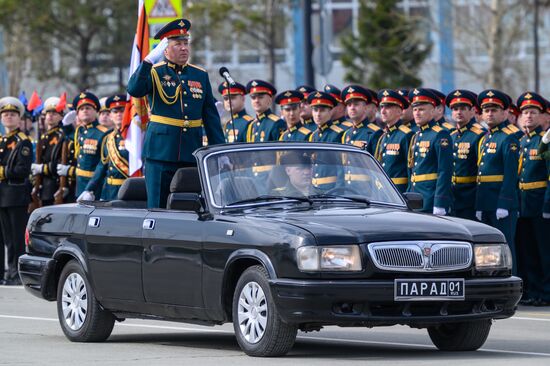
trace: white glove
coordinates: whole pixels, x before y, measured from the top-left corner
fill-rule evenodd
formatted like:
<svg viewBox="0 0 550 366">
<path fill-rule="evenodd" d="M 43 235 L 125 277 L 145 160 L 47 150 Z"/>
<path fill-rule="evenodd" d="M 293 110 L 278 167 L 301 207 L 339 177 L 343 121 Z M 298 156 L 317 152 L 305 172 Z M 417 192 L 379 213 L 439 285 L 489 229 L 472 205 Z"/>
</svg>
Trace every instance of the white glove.
<svg viewBox="0 0 550 366">
<path fill-rule="evenodd" d="M 543 213 L 542 215 L 544 219 L 550 219 L 550 213 Z"/>
<path fill-rule="evenodd" d="M 497 208 L 496 215 L 497 220 L 499 220 L 505 218 L 509 216 L 509 211 L 505 209 Z"/>
<path fill-rule="evenodd" d="M 70 165 L 68 165 L 58 164 L 56 170 L 58 175 L 61 176 L 67 176 L 69 171 Z"/>
<path fill-rule="evenodd" d="M 35 175 L 42 174 L 43 170 L 43 164 L 38 164 L 32 163 L 31 165 L 31 169 L 32 175 Z"/>
<path fill-rule="evenodd" d="M 75 123 L 77 114 L 74 110 L 69 112 L 63 117 L 62 121 L 62 125 L 65 126 L 70 125 Z"/>
<path fill-rule="evenodd" d="M 548 144 L 550 141 L 550 129 L 547 131 L 546 132 L 542 138 L 542 142 L 545 144 Z"/>
<path fill-rule="evenodd" d="M 168 38 L 164 38 L 156 47 L 151 50 L 149 54 L 144 59 L 152 64 L 155 64 L 162 60 L 164 56 L 164 51 L 166 48 L 168 44 Z"/>
<path fill-rule="evenodd" d="M 224 102 L 218 101 L 216 102 L 215 103 L 216 109 L 218 113 L 219 116 L 222 117 L 224 115 L 225 111 L 223 103 Z"/>
<path fill-rule="evenodd" d="M 442 216 L 446 215 L 446 211 L 445 208 L 437 207 L 434 206 L 433 209 L 433 213 L 434 215 L 438 215 Z"/>
<path fill-rule="evenodd" d="M 91 191 L 83 191 L 77 199 L 78 202 L 83 201 L 94 201 L 95 199 L 94 193 Z"/>
<path fill-rule="evenodd" d="M 475 215 L 478 221 L 482 221 L 482 211 L 476 211 Z"/>
</svg>

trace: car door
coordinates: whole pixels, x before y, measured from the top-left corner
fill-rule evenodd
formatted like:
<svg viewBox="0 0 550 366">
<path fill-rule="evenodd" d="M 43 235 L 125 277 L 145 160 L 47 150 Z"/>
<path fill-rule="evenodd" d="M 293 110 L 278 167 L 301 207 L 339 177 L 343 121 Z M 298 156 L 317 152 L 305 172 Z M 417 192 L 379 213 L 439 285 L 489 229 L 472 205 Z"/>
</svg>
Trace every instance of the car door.
<svg viewBox="0 0 550 366">
<path fill-rule="evenodd" d="M 146 218 L 143 233 L 143 243 L 144 247 L 143 260 L 143 288 L 146 301 L 150 303 L 167 304 L 199 308 L 203 308 L 202 289 L 202 258 L 201 254 L 204 229 L 207 223 L 200 221 L 198 215 L 194 212 L 161 210 L 150 212 Z"/>
<path fill-rule="evenodd" d="M 144 209 L 129 209 L 105 207 L 95 209 L 89 216 L 86 231 L 87 249 L 90 269 L 96 293 L 99 299 L 107 299 L 126 300 L 136 302 L 144 302 L 142 283 L 142 271 L 141 264 L 143 248 L 142 243 L 142 232 L 143 222 L 148 211 Z"/>
</svg>

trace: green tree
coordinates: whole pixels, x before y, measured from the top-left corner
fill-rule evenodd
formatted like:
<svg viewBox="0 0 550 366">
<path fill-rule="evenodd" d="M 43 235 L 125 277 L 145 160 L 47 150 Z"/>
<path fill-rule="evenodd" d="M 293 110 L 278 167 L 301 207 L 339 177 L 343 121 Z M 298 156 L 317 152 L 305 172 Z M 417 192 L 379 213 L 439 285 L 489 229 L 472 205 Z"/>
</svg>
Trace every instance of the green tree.
<svg viewBox="0 0 550 366">
<path fill-rule="evenodd" d="M 431 43 L 426 40 L 426 33 L 418 21 L 405 15 L 397 6 L 398 0 L 361 0 L 358 19 L 358 36 L 351 34 L 342 39 L 343 50 L 342 63 L 346 70 L 345 79 L 350 82 L 364 84 L 375 89 L 404 86 L 411 87 L 419 86 L 422 82 L 418 77 L 418 72 L 425 59 L 430 54 Z"/>
</svg>

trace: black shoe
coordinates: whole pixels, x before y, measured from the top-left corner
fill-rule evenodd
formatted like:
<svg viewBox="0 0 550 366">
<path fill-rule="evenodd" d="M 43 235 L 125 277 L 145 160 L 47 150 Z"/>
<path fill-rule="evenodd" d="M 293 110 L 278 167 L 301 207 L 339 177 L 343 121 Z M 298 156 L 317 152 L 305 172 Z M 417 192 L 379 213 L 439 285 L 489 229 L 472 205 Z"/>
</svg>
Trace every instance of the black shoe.
<svg viewBox="0 0 550 366">
<path fill-rule="evenodd" d="M 525 306 L 533 306 L 536 301 L 535 299 L 531 298 L 527 298 L 519 301 L 519 304 Z"/>
<path fill-rule="evenodd" d="M 550 306 L 550 301 L 542 300 L 543 299 L 538 299 L 534 301 L 533 306 L 539 307 L 543 307 Z"/>
</svg>

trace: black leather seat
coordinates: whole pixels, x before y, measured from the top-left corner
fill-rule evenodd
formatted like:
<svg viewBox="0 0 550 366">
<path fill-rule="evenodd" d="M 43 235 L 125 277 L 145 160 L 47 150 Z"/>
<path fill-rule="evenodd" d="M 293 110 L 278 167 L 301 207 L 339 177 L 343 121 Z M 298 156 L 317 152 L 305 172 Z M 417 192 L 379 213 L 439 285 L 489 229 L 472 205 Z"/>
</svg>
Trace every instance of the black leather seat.
<svg viewBox="0 0 550 366">
<path fill-rule="evenodd" d="M 171 182 L 170 187 L 170 194 L 167 201 L 167 209 L 179 209 L 175 203 L 175 199 L 178 195 L 191 193 L 200 194 L 202 193 L 202 189 L 198 169 L 197 167 L 185 167 L 177 170 Z"/>
<path fill-rule="evenodd" d="M 118 193 L 117 200 L 110 201 L 107 205 L 113 207 L 126 208 L 147 208 L 147 194 L 146 190 L 145 179 L 141 177 L 137 178 L 129 178 L 125 180 Z"/>
</svg>

